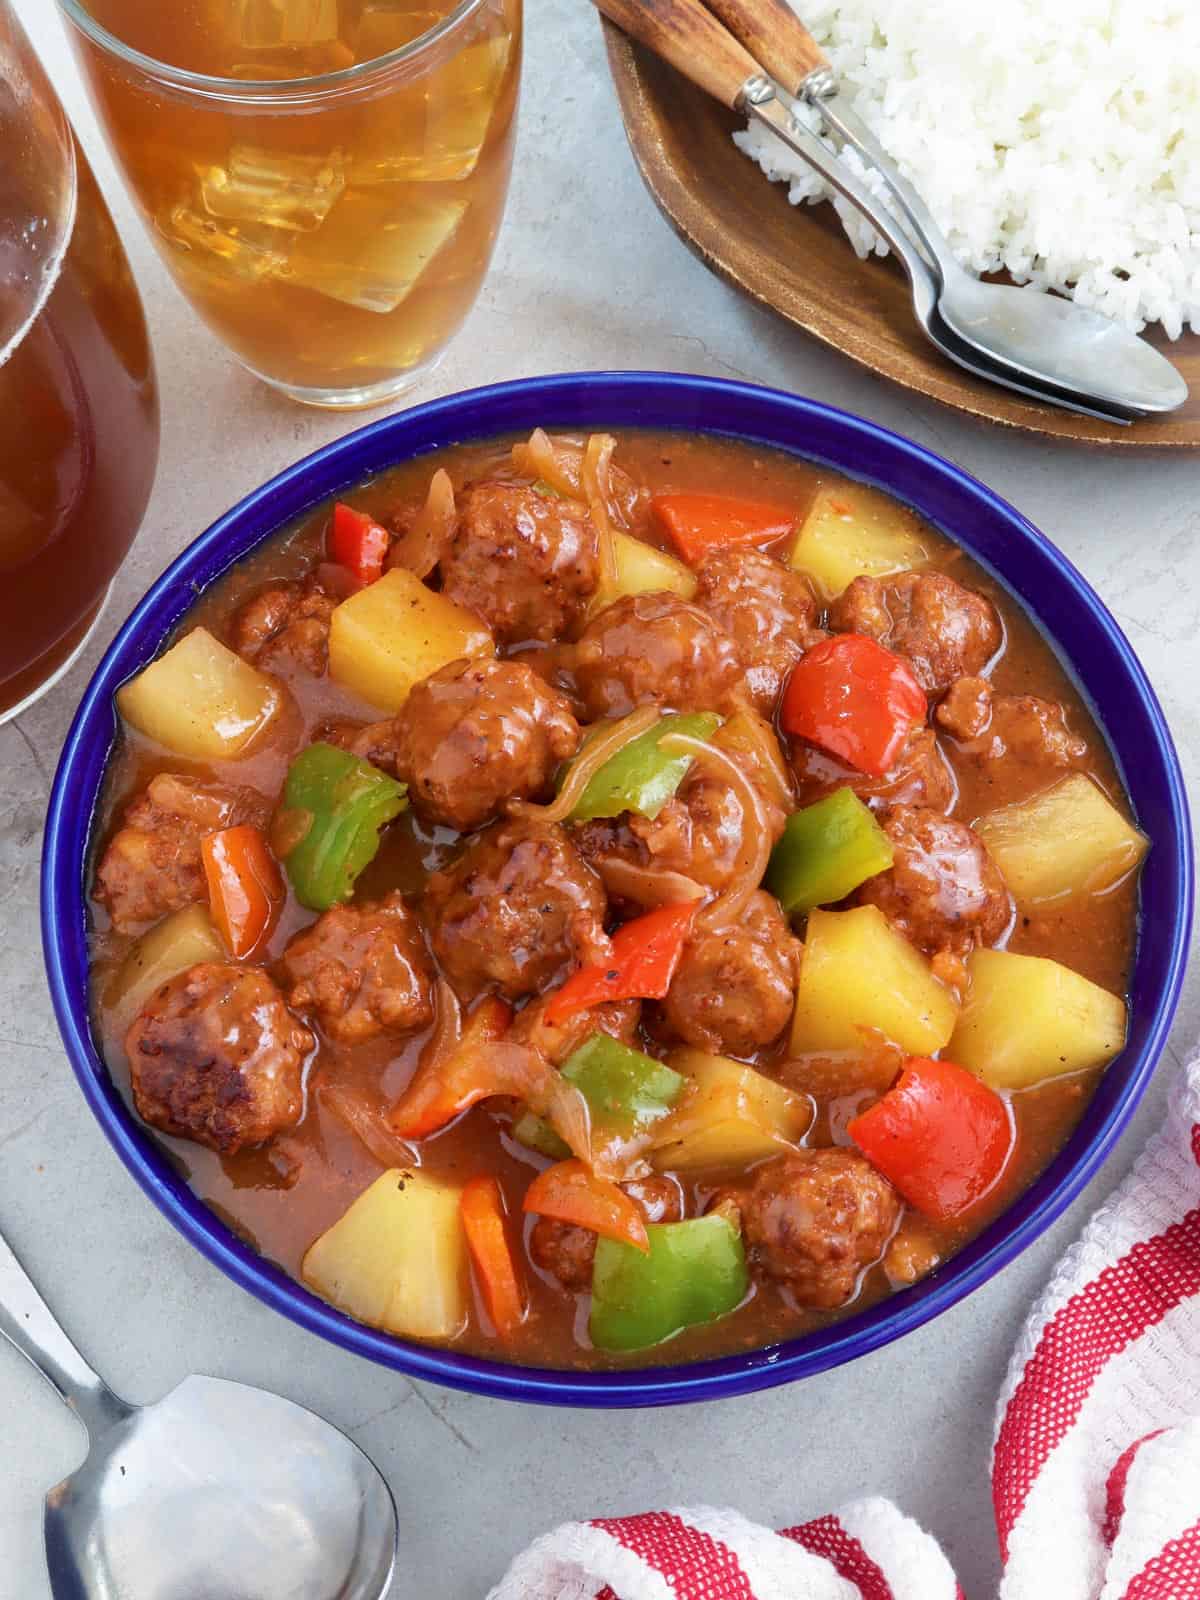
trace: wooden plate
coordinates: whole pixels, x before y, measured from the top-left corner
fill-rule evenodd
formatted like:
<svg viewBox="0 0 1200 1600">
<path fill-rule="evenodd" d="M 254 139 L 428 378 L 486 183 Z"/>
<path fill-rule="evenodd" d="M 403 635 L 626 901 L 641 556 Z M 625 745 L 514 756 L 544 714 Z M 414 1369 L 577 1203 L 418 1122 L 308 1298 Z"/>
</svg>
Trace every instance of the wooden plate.
<svg viewBox="0 0 1200 1600">
<path fill-rule="evenodd" d="M 844 354 L 905 387 L 979 418 L 1059 439 L 1123 448 L 1200 448 L 1200 335 L 1187 334 L 1177 341 L 1151 336 L 1175 363 L 1192 390 L 1188 402 L 1168 418 L 1119 427 L 1042 405 L 976 379 L 940 356 L 919 331 L 913 315 L 905 276 L 891 257 L 858 260 L 830 205 L 791 207 L 786 200 L 786 185 L 770 183 L 730 140 L 740 120 L 605 21 L 608 56 L 630 145 L 649 191 L 672 227 L 706 265 L 745 293 Z"/>
</svg>

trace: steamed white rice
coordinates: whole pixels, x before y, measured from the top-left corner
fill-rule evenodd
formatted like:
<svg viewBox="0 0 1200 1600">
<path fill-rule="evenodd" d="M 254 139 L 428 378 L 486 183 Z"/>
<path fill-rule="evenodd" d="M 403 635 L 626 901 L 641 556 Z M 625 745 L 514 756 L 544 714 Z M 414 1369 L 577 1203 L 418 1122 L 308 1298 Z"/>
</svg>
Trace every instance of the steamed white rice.
<svg viewBox="0 0 1200 1600">
<path fill-rule="evenodd" d="M 826 50 L 852 103 L 926 201 L 962 263 L 979 273 L 1004 268 L 1018 281 L 1061 290 L 1136 330 L 1157 321 L 1173 339 L 1188 325 L 1200 332 L 1200 0 L 791 0 Z M 832 197 L 825 184 L 771 134 L 753 125 L 734 139 L 774 180 L 787 182 L 793 205 Z M 853 206 L 833 201 L 859 256 L 887 248 Z"/>
</svg>

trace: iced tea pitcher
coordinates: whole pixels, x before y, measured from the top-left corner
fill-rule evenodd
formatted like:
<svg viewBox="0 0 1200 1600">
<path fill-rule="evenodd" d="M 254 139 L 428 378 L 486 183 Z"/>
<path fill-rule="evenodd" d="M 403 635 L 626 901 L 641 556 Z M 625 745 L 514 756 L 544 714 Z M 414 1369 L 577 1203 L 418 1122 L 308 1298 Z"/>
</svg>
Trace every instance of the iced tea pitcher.
<svg viewBox="0 0 1200 1600">
<path fill-rule="evenodd" d="M 182 292 L 247 369 L 296 400 L 334 408 L 379 404 L 408 388 L 432 367 L 471 309 L 488 265 L 506 200 L 515 126 L 521 44 L 521 0 L 209 0 L 153 6 L 142 0 L 62 0 L 95 104 L 156 245 Z"/>
<path fill-rule="evenodd" d="M 0 722 L 19 713 L 60 676 L 83 647 L 144 513 L 157 464 L 159 419 L 154 370 L 141 303 L 122 247 L 83 153 L 7 0 L 0 0 Z"/>
</svg>

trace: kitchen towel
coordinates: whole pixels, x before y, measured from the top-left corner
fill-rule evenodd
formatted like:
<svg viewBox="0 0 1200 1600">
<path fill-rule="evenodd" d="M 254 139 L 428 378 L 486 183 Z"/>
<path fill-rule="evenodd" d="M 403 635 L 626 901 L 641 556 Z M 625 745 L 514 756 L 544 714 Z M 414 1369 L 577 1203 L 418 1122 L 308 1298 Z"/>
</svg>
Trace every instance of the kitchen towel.
<svg viewBox="0 0 1200 1600">
<path fill-rule="evenodd" d="M 1172 1096 L 1167 1119 L 1118 1190 L 1063 1258 L 1024 1326 L 998 1402 L 992 1464 L 993 1503 L 1004 1568 L 999 1600 L 1200 1600 L 1200 1057 L 1190 1063 Z M 488 1600 L 961 1600 L 962 1592 L 937 1542 L 886 1500 L 871 1497 L 777 1533 L 726 1509 L 692 1508 L 566 1524 L 538 1540 L 518 1558 Z"/>
</svg>

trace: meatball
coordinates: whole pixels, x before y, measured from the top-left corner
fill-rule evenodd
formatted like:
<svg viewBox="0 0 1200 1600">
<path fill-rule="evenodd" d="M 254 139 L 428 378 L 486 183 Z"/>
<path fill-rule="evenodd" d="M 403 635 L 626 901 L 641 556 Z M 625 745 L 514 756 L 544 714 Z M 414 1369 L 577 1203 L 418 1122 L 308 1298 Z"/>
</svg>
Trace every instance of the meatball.
<svg viewBox="0 0 1200 1600">
<path fill-rule="evenodd" d="M 580 1045 L 596 1031 L 603 1032 L 626 1044 L 634 1044 L 641 1011 L 641 1002 L 636 1000 L 610 1002 L 576 1012 L 556 1023 L 547 1022 L 544 1014 L 549 998 L 540 998 L 530 1002 L 517 1016 L 505 1036 L 505 1042 L 524 1045 L 536 1050 L 551 1066 L 560 1067 Z"/>
<path fill-rule="evenodd" d="M 984 731 L 991 719 L 992 711 L 992 689 L 988 680 L 977 675 L 958 678 L 950 687 L 934 714 L 935 723 L 958 741 L 974 739 Z"/>
<path fill-rule="evenodd" d="M 496 823 L 477 836 L 453 865 L 429 878 L 423 906 L 434 952 L 454 987 L 468 997 L 492 986 L 511 1001 L 550 988 L 576 966 L 607 960 L 611 950 L 603 928 L 606 901 L 601 881 L 579 854 L 561 827 L 523 819 Z"/>
<path fill-rule="evenodd" d="M 786 678 L 802 653 L 825 634 L 816 626 L 817 602 L 809 581 L 774 558 L 753 549 L 722 549 L 708 557 L 698 569 L 695 602 L 734 638 L 744 663 L 746 686 L 757 709 L 770 717 Z"/>
<path fill-rule="evenodd" d="M 432 966 L 417 922 L 397 890 L 378 903 L 336 906 L 290 940 L 281 960 L 289 984 L 288 1003 L 297 1010 L 314 1012 L 324 1032 L 339 1043 L 356 1044 L 386 1032 L 403 1032 L 423 1027 L 433 1020 Z"/>
<path fill-rule="evenodd" d="M 233 648 L 247 660 L 270 670 L 284 671 L 295 665 L 317 677 L 326 673 L 331 616 L 337 602 L 313 576 L 301 582 L 274 583 L 246 602 L 236 614 L 233 625 Z"/>
<path fill-rule="evenodd" d="M 515 483 L 484 481 L 467 487 L 459 498 L 459 524 L 440 566 L 444 594 L 482 617 L 502 644 L 554 639 L 570 629 L 583 612 L 599 581 L 598 537 L 586 506 Z"/>
<path fill-rule="evenodd" d="M 1061 769 L 1076 767 L 1085 761 L 1089 750 L 1085 740 L 1071 732 L 1063 705 L 1031 695 L 995 695 L 986 679 L 968 678 L 956 681 L 935 714 L 937 722 L 955 738 L 963 752 L 982 762 L 1000 761 Z"/>
<path fill-rule="evenodd" d="M 741 853 L 746 820 L 742 799 L 736 789 L 718 774 L 702 771 L 690 773 L 675 796 L 652 819 L 629 811 L 614 819 L 597 819 L 581 825 L 575 834 L 581 853 L 596 869 L 613 899 L 641 907 L 679 899 L 687 885 L 672 886 L 667 874 L 677 874 L 708 891 L 719 892 L 731 883 Z M 783 808 L 756 783 L 772 837 L 778 839 L 786 820 Z"/>
<path fill-rule="evenodd" d="M 795 740 L 790 758 L 800 807 L 806 806 L 842 787 L 849 787 L 874 810 L 894 804 L 918 805 L 944 813 L 951 808 L 957 795 L 956 782 L 930 727 L 914 729 L 893 768 L 880 778 L 861 774 L 822 750 Z"/>
<path fill-rule="evenodd" d="M 865 575 L 855 578 L 830 609 L 830 626 L 836 631 L 866 634 L 909 660 L 921 685 L 931 695 L 940 695 L 960 676 L 979 673 L 1000 646 L 1003 631 L 995 608 L 987 598 L 941 573 L 908 573 L 881 579 Z"/>
<path fill-rule="evenodd" d="M 760 890 L 750 898 L 738 926 L 692 932 L 663 1005 L 665 1020 L 686 1043 L 708 1051 L 746 1056 L 773 1043 L 788 1023 L 794 1006 L 800 948 L 775 898 Z"/>
<path fill-rule="evenodd" d="M 727 630 L 697 606 L 670 593 L 651 592 L 623 597 L 596 615 L 581 634 L 573 653 L 572 674 L 587 720 L 622 717 L 644 703 L 660 704 L 681 711 L 716 711 L 724 705 L 743 677 L 743 664 L 737 644 Z"/>
<path fill-rule="evenodd" d="M 555 1277 L 564 1289 L 577 1293 L 590 1289 L 597 1237 L 591 1230 L 550 1218 L 539 1217 L 530 1232 L 528 1247 L 530 1256 L 535 1266 Z M 623 1183 L 620 1187 L 637 1202 L 649 1224 L 680 1221 L 683 1214 L 682 1196 L 677 1183 L 666 1177 L 648 1177 Z"/>
<path fill-rule="evenodd" d="M 496 660 L 456 660 L 415 686 L 395 720 L 392 766 L 408 782 L 413 809 L 426 823 L 440 823 L 462 832 L 472 830 L 500 813 L 509 798 L 537 798 L 549 788 L 559 764 L 574 754 L 579 745 L 579 727 L 567 701 L 522 663 Z"/>
<path fill-rule="evenodd" d="M 893 866 L 862 884 L 853 897 L 858 904 L 875 904 L 901 932 L 929 955 L 945 950 L 964 957 L 976 944 L 992 944 L 1004 933 L 1011 916 L 1011 901 L 1003 879 L 979 835 L 969 825 L 923 807 L 896 804 L 884 813 L 880 821 L 894 848 Z"/>
<path fill-rule="evenodd" d="M 268 807 L 261 797 L 249 790 L 224 788 L 163 772 L 152 779 L 143 793 L 125 810 L 121 826 L 108 845 L 96 873 L 95 899 L 107 909 L 116 930 L 130 932 L 208 896 L 200 846 L 206 836 L 216 831 L 247 821 L 261 821 Z"/>
<path fill-rule="evenodd" d="M 735 1194 L 752 1267 L 759 1273 L 786 1284 L 799 1304 L 826 1309 L 841 1307 L 855 1297 L 862 1272 L 880 1259 L 897 1225 L 903 1205 L 891 1183 L 860 1154 L 841 1148 L 804 1149 L 760 1165 L 748 1190 Z"/>
<path fill-rule="evenodd" d="M 298 1122 L 303 1112 L 303 1069 L 316 1041 L 312 1033 L 292 1016 L 274 983 L 261 968 L 203 962 L 174 977 L 156 991 L 130 1027 L 126 1040 L 135 1107 L 143 1120 L 166 1133 L 193 1140 L 226 1155 L 263 1142 Z"/>
</svg>

